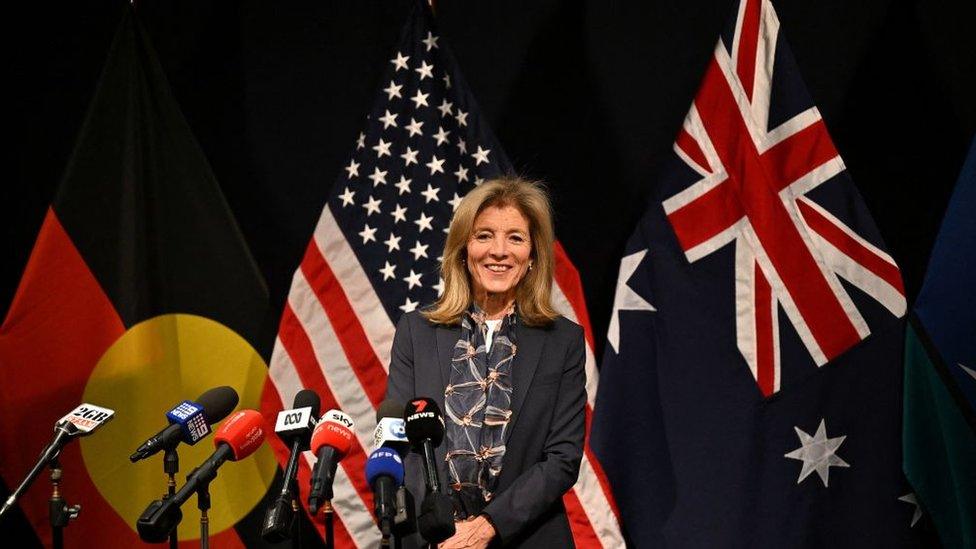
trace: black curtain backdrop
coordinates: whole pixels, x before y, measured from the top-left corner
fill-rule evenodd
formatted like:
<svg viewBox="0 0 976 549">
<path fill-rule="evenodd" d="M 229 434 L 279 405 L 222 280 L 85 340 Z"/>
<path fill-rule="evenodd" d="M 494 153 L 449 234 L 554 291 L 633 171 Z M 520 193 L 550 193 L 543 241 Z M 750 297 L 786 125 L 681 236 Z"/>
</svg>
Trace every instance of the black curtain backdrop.
<svg viewBox="0 0 976 549">
<path fill-rule="evenodd" d="M 686 112 L 729 9 L 728 0 L 620 2 L 602 1 L 442 1 L 436 7 L 442 36 L 453 48 L 468 82 L 503 145 L 522 174 L 549 182 L 557 216 L 557 234 L 581 273 L 601 357 L 619 261 L 626 241 L 643 211 L 658 169 Z M 273 306 L 281 310 L 292 277 L 331 186 L 351 150 L 412 0 L 290 1 L 143 0 L 136 4 L 184 113 L 209 160 L 270 287 Z M 976 123 L 976 6 L 971 2 L 784 0 L 774 3 L 805 80 L 856 182 L 903 272 L 912 299 L 919 288 L 933 239 Z M 0 213 L 4 247 L 0 273 L 0 313 L 6 311 L 74 143 L 124 3 L 104 0 L 97 2 L 33 2 L 5 15 L 7 105 L 4 122 L 9 158 Z M 267 353 L 274 338 L 271 334 L 257 346 Z"/>
</svg>

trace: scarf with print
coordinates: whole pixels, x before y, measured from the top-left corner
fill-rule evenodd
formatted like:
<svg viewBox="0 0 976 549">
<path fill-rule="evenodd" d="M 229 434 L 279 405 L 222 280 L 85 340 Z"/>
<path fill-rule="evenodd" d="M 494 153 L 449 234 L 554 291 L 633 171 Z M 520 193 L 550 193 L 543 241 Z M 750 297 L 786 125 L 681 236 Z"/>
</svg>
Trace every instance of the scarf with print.
<svg viewBox="0 0 976 549">
<path fill-rule="evenodd" d="M 512 363 L 516 353 L 515 328 L 517 317 L 513 304 L 494 333 L 491 348 L 486 348 L 487 325 L 486 314 L 475 304 L 462 316 L 460 337 L 454 348 L 449 380 L 445 392 L 447 459 L 452 498 L 457 519 L 477 516 L 491 499 L 501 473 L 505 447 L 506 430 L 511 417 L 512 377 Z"/>
</svg>

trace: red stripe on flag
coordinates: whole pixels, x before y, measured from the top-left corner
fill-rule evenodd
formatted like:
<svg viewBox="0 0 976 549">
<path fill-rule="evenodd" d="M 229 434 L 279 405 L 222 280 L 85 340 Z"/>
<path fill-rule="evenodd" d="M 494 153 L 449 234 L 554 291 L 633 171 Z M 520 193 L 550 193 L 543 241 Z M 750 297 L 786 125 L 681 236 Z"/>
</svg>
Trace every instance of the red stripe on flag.
<svg viewBox="0 0 976 549">
<path fill-rule="evenodd" d="M 710 166 L 704 154 L 696 140 L 682 127 L 679 131 L 675 143 L 686 155 L 703 169 L 710 171 Z"/>
<path fill-rule="evenodd" d="M 315 519 L 308 512 L 307 503 L 310 487 L 310 478 L 311 472 L 305 460 L 301 459 L 299 463 L 297 482 L 299 489 L 299 504 L 306 516 L 313 524 L 324 541 L 325 534 L 322 519 Z M 274 425 L 276 421 L 278 412 L 282 411 L 281 398 L 271 379 L 267 377 L 261 398 L 261 409 L 269 425 Z M 336 547 L 353 547 L 355 544 L 352 537 L 339 517 L 334 515 L 334 541 Z M 290 451 L 276 436 L 269 436 L 268 440 L 280 464 L 284 468 L 287 463 Z"/>
<path fill-rule="evenodd" d="M 760 0 L 743 0 L 745 4 L 741 26 L 737 34 L 739 39 L 736 66 L 736 71 L 743 88 L 748 98 L 752 99 L 753 93 L 760 21 L 761 4 Z"/>
<path fill-rule="evenodd" d="M 797 201 L 799 209 L 804 218 L 812 229 L 845 254 L 896 289 L 904 297 L 905 292 L 899 270 L 897 266 L 885 260 L 853 238 L 816 210 L 802 201 Z"/>
<path fill-rule="evenodd" d="M 687 252 L 737 223 L 745 214 L 740 202 L 736 196 L 729 181 L 726 179 L 691 202 L 672 212 L 668 216 L 683 250 Z"/>
<path fill-rule="evenodd" d="M 307 249 L 301 265 L 302 272 L 321 303 L 327 315 L 353 371 L 374 408 L 378 408 L 385 396 L 386 382 L 386 373 L 374 352 L 362 326 L 345 293 L 330 267 L 321 254 L 313 238 Z"/>
<path fill-rule="evenodd" d="M 578 272 L 560 243 L 557 240 L 554 244 L 555 268 L 554 279 L 572 308 L 578 323 L 583 327 L 585 337 L 591 349 L 595 349 L 594 341 L 580 277 Z"/>
<path fill-rule="evenodd" d="M 279 329 L 279 338 L 286 352 L 290 356 L 304 388 L 313 389 L 320 397 L 322 410 L 341 408 L 325 379 L 315 356 L 310 339 L 289 304 L 286 304 Z M 367 509 L 371 509 L 373 504 L 371 490 L 366 481 L 363 473 L 366 459 L 366 455 L 357 438 L 353 438 L 351 452 L 340 462 L 357 492 L 363 500 Z"/>
<path fill-rule="evenodd" d="M 563 496 L 563 503 L 566 508 L 570 526 L 573 536 L 575 544 L 578 548 L 601 548 L 603 547 L 590 522 L 574 490 L 569 490 Z"/>
<path fill-rule="evenodd" d="M 767 397 L 776 392 L 775 381 L 775 354 L 773 333 L 775 320 L 772 309 L 772 289 L 757 262 L 754 266 L 754 300 L 756 351 L 756 379 L 762 394 Z"/>
</svg>

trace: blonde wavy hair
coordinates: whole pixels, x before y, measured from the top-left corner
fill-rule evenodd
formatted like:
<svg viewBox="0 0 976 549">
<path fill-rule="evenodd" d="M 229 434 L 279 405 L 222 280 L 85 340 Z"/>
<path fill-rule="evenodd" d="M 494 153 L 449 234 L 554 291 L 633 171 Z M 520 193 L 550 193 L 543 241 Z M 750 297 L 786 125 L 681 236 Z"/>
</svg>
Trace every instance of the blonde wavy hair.
<svg viewBox="0 0 976 549">
<path fill-rule="evenodd" d="M 486 181 L 468 193 L 459 204 L 452 218 L 442 258 L 441 273 L 444 283 L 444 292 L 434 304 L 421 314 L 435 324 L 450 325 L 459 323 L 462 315 L 471 306 L 473 290 L 466 262 L 466 248 L 471 237 L 477 216 L 488 207 L 513 206 L 529 221 L 532 265 L 516 288 L 516 305 L 520 321 L 530 326 L 540 326 L 550 324 L 558 315 L 551 303 L 552 282 L 554 271 L 554 233 L 550 203 L 547 194 L 540 183 L 513 176 L 507 176 Z"/>
</svg>

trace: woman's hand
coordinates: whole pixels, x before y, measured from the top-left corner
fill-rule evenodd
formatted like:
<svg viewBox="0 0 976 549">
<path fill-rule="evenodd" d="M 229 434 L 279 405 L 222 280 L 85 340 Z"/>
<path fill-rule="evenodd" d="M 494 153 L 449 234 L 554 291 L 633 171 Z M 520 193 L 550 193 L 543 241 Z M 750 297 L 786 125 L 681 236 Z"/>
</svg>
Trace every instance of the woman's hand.
<svg viewBox="0 0 976 549">
<path fill-rule="evenodd" d="M 485 516 L 481 515 L 456 523 L 456 531 L 455 535 L 438 545 L 438 549 L 465 549 L 469 548 L 480 549 L 486 548 L 491 540 L 496 534 L 495 528 Z"/>
</svg>

